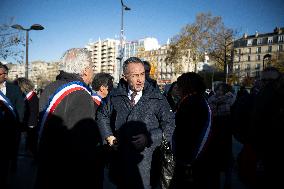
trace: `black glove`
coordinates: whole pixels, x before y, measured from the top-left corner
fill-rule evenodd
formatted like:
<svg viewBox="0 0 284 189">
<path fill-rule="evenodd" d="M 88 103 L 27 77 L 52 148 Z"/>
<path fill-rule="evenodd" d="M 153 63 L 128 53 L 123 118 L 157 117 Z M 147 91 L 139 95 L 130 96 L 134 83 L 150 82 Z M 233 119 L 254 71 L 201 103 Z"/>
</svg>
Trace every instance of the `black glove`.
<svg viewBox="0 0 284 189">
<path fill-rule="evenodd" d="M 134 145 L 135 149 L 137 149 L 139 151 L 143 151 L 145 147 L 146 147 L 148 143 L 147 136 L 144 134 L 137 134 L 139 135 L 132 136 L 132 144 Z"/>
</svg>

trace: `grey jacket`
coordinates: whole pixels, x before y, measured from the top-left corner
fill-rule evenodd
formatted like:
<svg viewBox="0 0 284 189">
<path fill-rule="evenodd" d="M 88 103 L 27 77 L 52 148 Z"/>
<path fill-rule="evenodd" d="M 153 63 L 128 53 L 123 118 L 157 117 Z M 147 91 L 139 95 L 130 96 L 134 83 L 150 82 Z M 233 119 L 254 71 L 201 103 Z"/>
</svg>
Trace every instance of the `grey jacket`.
<svg viewBox="0 0 284 189">
<path fill-rule="evenodd" d="M 143 188 L 150 188 L 150 170 L 153 152 L 157 146 L 161 144 L 162 132 L 163 131 L 168 141 L 171 141 L 172 135 L 175 127 L 174 118 L 174 114 L 164 96 L 159 91 L 154 88 L 146 81 L 142 96 L 134 107 L 131 106 L 130 101 L 127 95 L 128 93 L 128 88 L 127 83 L 121 80 L 117 88 L 113 90 L 106 104 L 98 109 L 97 116 L 97 122 L 103 140 L 109 136 L 113 135 L 117 137 L 120 144 L 126 141 L 125 137 L 131 138 L 131 135 L 139 134 L 139 132 L 144 132 L 148 138 L 148 145 L 143 151 L 138 153 L 144 157 L 138 162 L 134 163 L 135 160 L 129 159 L 132 155 L 121 154 L 124 158 L 122 158 L 122 162 L 118 162 L 123 170 L 121 174 L 125 176 L 128 175 L 127 181 L 134 175 L 124 170 L 134 170 L 130 168 L 126 169 L 134 162 L 133 166 L 137 167 L 138 165 L 140 175 L 143 181 Z M 131 150 L 125 150 L 127 148 L 119 149 L 125 153 L 131 153 Z M 131 128 L 125 129 L 124 128 L 129 122 Z M 142 128 L 143 124 L 147 128 Z M 126 135 L 123 131 L 127 130 Z M 132 123 L 138 123 L 136 125 Z"/>
</svg>

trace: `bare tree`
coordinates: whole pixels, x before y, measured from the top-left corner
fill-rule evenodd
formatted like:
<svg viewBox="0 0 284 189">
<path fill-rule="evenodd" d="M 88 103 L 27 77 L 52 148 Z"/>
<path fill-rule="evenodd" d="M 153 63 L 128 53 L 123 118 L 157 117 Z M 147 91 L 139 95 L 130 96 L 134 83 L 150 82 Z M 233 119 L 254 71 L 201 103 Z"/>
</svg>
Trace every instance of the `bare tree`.
<svg viewBox="0 0 284 189">
<path fill-rule="evenodd" d="M 12 29 L 10 26 L 13 22 L 13 18 L 11 18 L 8 24 L 1 24 L 0 27 L 0 59 L 4 59 L 5 60 L 9 59 L 14 60 L 17 62 L 19 62 L 23 61 L 24 52 L 19 47 L 19 45 L 21 45 L 25 46 L 24 40 L 25 40 L 23 35 L 19 32 L 19 30 Z"/>
<path fill-rule="evenodd" d="M 224 65 L 231 55 L 230 50 L 231 52 L 232 47 L 233 35 L 234 34 L 233 30 L 225 27 L 222 21 L 222 18 L 218 16 L 212 16 L 211 13 L 201 13 L 196 16 L 196 19 L 194 23 L 185 25 L 178 35 L 174 36 L 171 41 L 170 46 L 169 53 L 166 61 L 173 63 L 179 70 L 182 62 L 183 57 L 190 57 L 190 59 L 195 65 L 199 62 L 204 60 L 205 51 L 209 55 L 210 59 L 216 62 L 215 66 L 217 69 L 222 70 L 224 69 Z M 195 72 L 197 67 L 195 66 Z"/>
</svg>

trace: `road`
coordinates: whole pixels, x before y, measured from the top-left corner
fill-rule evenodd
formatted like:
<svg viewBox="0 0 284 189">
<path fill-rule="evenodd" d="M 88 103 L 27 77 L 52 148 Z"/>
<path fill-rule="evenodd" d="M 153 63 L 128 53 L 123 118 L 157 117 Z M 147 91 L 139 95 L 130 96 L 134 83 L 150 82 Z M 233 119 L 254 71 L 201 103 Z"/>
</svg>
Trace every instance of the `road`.
<svg viewBox="0 0 284 189">
<path fill-rule="evenodd" d="M 25 152 L 24 147 L 24 135 L 22 135 L 22 137 L 18 158 L 18 167 L 16 172 L 10 174 L 10 189 L 33 189 L 33 186 L 36 174 L 36 164 L 34 164 L 33 160 L 30 155 Z M 235 162 L 233 166 L 232 179 L 232 188 L 230 189 L 248 189 L 245 185 L 241 183 L 238 177 L 236 170 L 236 165 Z M 235 160 L 236 156 L 237 155 L 241 148 L 241 144 L 240 144 L 235 140 L 233 138 L 233 156 Z M 115 187 L 108 179 L 107 174 L 107 170 L 105 170 L 105 174 L 104 187 L 106 189 L 115 189 Z"/>
</svg>

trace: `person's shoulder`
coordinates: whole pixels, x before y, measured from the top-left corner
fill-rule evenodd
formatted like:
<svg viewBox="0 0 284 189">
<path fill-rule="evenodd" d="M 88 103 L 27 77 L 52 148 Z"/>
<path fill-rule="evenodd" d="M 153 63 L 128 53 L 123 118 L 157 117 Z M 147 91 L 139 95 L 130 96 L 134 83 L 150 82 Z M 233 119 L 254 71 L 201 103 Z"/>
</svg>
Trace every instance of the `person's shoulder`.
<svg viewBox="0 0 284 189">
<path fill-rule="evenodd" d="M 9 88 L 13 88 L 13 89 L 17 88 L 18 89 L 19 88 L 18 85 L 14 84 L 15 83 L 9 82 L 7 80 L 6 84 L 6 87 Z"/>
<path fill-rule="evenodd" d="M 50 96 L 54 93 L 55 93 L 55 92 L 58 88 L 64 84 L 64 82 L 57 80 L 55 81 L 54 81 L 50 83 L 47 86 L 46 85 L 42 91 L 42 93 L 40 95 L 40 99 L 48 98 Z"/>
<path fill-rule="evenodd" d="M 18 92 L 22 93 L 20 87 L 16 85 L 15 84 L 10 82 L 6 82 L 6 86 L 7 90 L 9 90 L 14 92 Z"/>
<path fill-rule="evenodd" d="M 159 89 L 152 87 L 151 86 L 151 90 L 148 95 L 150 97 L 148 98 L 153 98 L 159 100 L 163 100 L 167 101 L 165 96 L 163 95 Z"/>
</svg>

